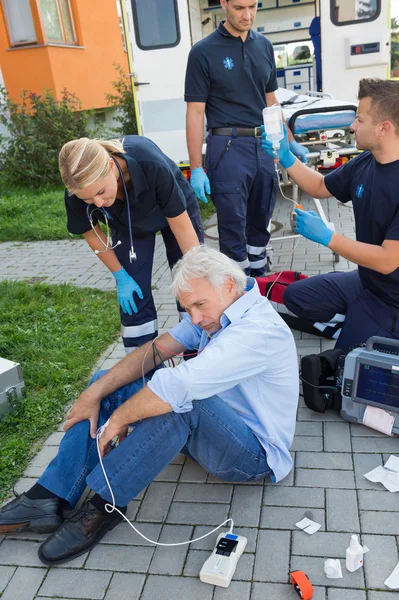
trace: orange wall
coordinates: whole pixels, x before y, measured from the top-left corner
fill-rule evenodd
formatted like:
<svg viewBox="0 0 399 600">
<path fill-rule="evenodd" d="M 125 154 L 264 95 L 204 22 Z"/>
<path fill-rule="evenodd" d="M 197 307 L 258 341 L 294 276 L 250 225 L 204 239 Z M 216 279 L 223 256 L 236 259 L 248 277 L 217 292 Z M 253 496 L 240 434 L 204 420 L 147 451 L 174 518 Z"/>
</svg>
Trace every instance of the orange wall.
<svg viewBox="0 0 399 600">
<path fill-rule="evenodd" d="M 83 109 L 106 107 L 105 93 L 112 92 L 112 83 L 118 76 L 113 65 L 118 62 L 128 72 L 127 54 L 123 47 L 116 5 L 116 0 L 71 0 L 79 47 L 47 46 L 15 49 L 9 50 L 10 46 L 3 14 L 0 10 L 0 63 L 6 88 L 11 98 L 17 101 L 23 89 L 39 93 L 45 87 L 52 89 L 56 97 L 60 98 L 63 88 L 76 94 L 81 100 Z"/>
</svg>

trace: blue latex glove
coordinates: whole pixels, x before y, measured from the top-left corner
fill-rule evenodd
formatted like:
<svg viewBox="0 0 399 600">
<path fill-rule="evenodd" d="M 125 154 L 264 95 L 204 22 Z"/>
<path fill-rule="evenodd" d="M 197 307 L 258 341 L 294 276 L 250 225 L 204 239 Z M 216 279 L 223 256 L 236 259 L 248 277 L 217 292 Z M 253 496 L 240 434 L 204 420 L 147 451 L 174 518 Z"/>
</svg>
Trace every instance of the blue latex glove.
<svg viewBox="0 0 399 600">
<path fill-rule="evenodd" d="M 308 239 L 326 246 L 330 243 L 331 238 L 334 232 L 328 228 L 319 216 L 315 212 L 311 211 L 308 212 L 295 208 L 296 216 L 296 232 Z"/>
<path fill-rule="evenodd" d="M 307 153 L 308 155 L 309 151 L 307 147 L 303 146 L 294 140 L 292 140 L 289 144 L 290 149 L 292 153 L 300 159 L 302 163 L 307 164 L 308 160 Z"/>
<path fill-rule="evenodd" d="M 290 145 L 288 140 L 288 136 L 286 128 L 284 126 L 284 138 L 280 142 L 280 147 L 277 151 L 278 158 L 281 165 L 286 169 L 290 168 L 295 162 L 296 158 L 290 149 Z M 270 156 L 274 159 L 275 155 L 273 149 L 272 143 L 266 140 L 266 135 L 264 125 L 261 126 L 262 134 L 262 149 Z"/>
<path fill-rule="evenodd" d="M 209 194 L 211 193 L 210 182 L 203 168 L 198 168 L 191 171 L 191 175 L 190 182 L 193 188 L 197 198 L 206 204 L 209 203 L 204 193 Z"/>
<path fill-rule="evenodd" d="M 126 271 L 122 266 L 122 270 L 113 273 L 116 280 L 117 288 L 117 294 L 118 300 L 123 311 L 131 316 L 133 312 L 137 314 L 138 310 L 132 294 L 136 293 L 140 299 L 143 299 L 143 293 L 140 287 L 137 283 Z"/>
</svg>

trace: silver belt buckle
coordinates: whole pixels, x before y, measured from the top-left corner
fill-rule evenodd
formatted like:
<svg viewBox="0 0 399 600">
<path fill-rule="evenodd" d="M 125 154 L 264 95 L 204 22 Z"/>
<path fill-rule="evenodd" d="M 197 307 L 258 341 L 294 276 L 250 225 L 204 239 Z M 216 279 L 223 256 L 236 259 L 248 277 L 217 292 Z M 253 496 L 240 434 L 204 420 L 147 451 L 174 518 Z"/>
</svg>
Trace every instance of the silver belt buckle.
<svg viewBox="0 0 399 600">
<path fill-rule="evenodd" d="M 262 136 L 262 132 L 261 127 L 255 127 L 254 130 L 254 137 L 257 138 L 261 138 Z"/>
</svg>

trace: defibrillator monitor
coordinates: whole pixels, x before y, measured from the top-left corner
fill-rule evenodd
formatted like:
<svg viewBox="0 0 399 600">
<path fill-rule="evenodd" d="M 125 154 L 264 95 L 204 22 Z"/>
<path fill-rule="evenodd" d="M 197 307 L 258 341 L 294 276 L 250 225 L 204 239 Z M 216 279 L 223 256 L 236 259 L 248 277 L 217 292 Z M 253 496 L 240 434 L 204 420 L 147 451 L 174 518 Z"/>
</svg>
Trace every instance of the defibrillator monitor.
<svg viewBox="0 0 399 600">
<path fill-rule="evenodd" d="M 365 402 L 379 407 L 388 408 L 391 410 L 399 412 L 399 366 L 391 365 L 383 366 L 379 366 L 359 360 L 358 364 L 355 394 L 356 400 Z"/>
<path fill-rule="evenodd" d="M 341 392 L 342 396 L 342 403 L 341 414 L 347 421 L 355 423 L 363 423 L 367 406 L 371 406 L 386 411 L 394 417 L 391 434 L 399 435 L 399 340 L 392 340 L 375 336 L 367 341 L 366 347 L 356 348 L 347 355 L 345 360 Z"/>
</svg>

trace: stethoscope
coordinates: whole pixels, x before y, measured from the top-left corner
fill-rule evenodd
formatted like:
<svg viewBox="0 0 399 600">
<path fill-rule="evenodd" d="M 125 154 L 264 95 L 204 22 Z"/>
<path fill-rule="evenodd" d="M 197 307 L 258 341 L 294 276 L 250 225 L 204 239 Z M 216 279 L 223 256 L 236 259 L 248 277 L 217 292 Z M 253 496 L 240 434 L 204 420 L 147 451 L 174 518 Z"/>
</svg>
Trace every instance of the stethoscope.
<svg viewBox="0 0 399 600">
<path fill-rule="evenodd" d="M 91 205 L 87 205 L 86 210 L 87 217 L 93 230 L 97 237 L 104 247 L 103 251 L 102 249 L 93 251 L 97 254 L 113 249 L 122 243 L 119 239 L 115 245 L 112 245 L 112 240 L 107 211 L 102 207 L 96 207 L 90 210 Z M 134 249 L 131 220 L 130 211 L 130 206 L 128 194 L 121 167 L 114 157 L 111 157 L 118 169 L 124 190 L 125 200 L 127 206 L 130 243 L 129 259 L 130 263 L 134 260 L 137 260 L 137 255 Z M 100 210 L 103 214 L 106 228 L 106 242 L 99 236 L 95 228 L 92 217 L 93 213 Z"/>
</svg>

